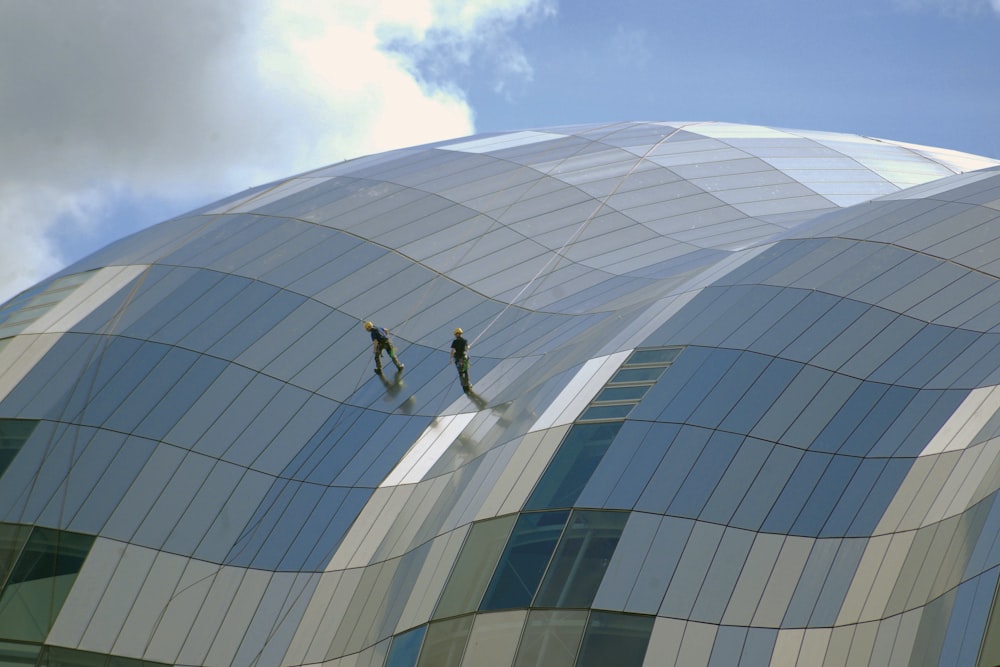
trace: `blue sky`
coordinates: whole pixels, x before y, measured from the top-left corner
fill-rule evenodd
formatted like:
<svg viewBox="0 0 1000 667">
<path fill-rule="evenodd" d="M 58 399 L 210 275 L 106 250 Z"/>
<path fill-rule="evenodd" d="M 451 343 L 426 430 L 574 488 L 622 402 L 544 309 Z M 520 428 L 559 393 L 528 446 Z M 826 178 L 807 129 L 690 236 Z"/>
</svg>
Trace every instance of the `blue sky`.
<svg viewBox="0 0 1000 667">
<path fill-rule="evenodd" d="M 474 133 L 607 121 L 724 121 L 859 134 L 1000 157 L 1000 0 L 843 0 L 838 3 L 762 0 L 751 3 L 713 0 L 265 0 L 174 0 L 156 4 L 125 0 L 0 0 L 0 232 L 0 299 L 8 297 L 112 240 L 247 187 L 352 157 Z"/>
</svg>

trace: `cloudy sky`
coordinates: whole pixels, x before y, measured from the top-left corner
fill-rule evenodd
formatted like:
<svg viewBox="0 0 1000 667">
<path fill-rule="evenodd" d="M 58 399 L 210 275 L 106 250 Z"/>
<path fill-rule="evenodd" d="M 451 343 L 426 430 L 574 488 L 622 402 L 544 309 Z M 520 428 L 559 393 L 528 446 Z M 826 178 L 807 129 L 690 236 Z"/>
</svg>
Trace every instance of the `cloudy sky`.
<svg viewBox="0 0 1000 667">
<path fill-rule="evenodd" d="M 116 238 L 254 185 L 352 157 L 474 133 L 615 120 L 714 120 L 855 133 L 1000 157 L 1000 0 L 842 0 L 832 4 L 795 0 L 331 0 L 0 0 L 0 300 L 8 297 Z"/>
</svg>

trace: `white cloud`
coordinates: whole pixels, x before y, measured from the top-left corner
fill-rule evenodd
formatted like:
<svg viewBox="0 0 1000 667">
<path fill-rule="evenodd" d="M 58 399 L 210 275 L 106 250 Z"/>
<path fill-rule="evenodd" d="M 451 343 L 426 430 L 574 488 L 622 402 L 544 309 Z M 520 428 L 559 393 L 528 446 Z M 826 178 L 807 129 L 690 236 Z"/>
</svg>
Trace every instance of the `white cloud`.
<svg viewBox="0 0 1000 667">
<path fill-rule="evenodd" d="M 172 0 L 168 2 L 34 0 L 0 3 L 0 145 L 5 147 L 0 169 L 0 230 L 5 240 L 0 257 L 0 300 L 8 297 L 64 264 L 56 239 L 98 227 L 125 196 L 137 201 L 154 199 L 186 208 L 267 180 L 354 156 L 473 133 L 473 112 L 461 92 L 446 80 L 423 76 L 403 49 L 388 50 L 386 40 L 405 33 L 411 45 L 432 43 L 471 44 L 513 30 L 517 17 L 548 10 L 547 0 L 337 0 L 244 0 L 236 4 L 220 0 Z"/>
</svg>

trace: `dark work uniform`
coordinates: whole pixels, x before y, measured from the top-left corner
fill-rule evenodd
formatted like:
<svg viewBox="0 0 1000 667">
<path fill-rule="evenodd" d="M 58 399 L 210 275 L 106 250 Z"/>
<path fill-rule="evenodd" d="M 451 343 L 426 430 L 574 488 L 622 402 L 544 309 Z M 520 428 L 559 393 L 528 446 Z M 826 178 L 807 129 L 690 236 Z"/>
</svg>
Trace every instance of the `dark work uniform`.
<svg viewBox="0 0 1000 667">
<path fill-rule="evenodd" d="M 387 351 L 389 357 L 400 371 L 405 367 L 397 357 L 393 346 L 386 329 L 373 326 L 370 332 L 373 343 L 376 368 L 376 372 L 382 373 L 382 352 Z"/>
<path fill-rule="evenodd" d="M 467 391 L 471 388 L 468 374 L 469 362 L 467 351 L 468 347 L 468 341 L 459 335 L 455 337 L 451 345 L 454 360 L 463 389 Z"/>
</svg>

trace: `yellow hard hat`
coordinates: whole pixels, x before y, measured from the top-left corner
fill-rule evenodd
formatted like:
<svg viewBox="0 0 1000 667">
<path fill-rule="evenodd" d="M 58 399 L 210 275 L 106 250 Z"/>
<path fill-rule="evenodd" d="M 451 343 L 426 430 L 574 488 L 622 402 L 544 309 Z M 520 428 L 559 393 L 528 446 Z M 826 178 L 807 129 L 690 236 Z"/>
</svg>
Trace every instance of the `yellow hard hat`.
<svg viewBox="0 0 1000 667">
<path fill-rule="evenodd" d="M 463 332 L 463 330 L 459 327 L 454 329 L 454 335 L 461 335 Z"/>
<path fill-rule="evenodd" d="M 373 327 L 373 323 L 370 321 L 365 321 L 364 324 L 364 328 L 367 330 L 371 330 Z"/>
</svg>

